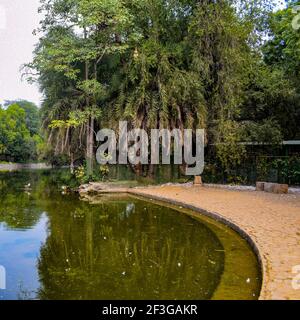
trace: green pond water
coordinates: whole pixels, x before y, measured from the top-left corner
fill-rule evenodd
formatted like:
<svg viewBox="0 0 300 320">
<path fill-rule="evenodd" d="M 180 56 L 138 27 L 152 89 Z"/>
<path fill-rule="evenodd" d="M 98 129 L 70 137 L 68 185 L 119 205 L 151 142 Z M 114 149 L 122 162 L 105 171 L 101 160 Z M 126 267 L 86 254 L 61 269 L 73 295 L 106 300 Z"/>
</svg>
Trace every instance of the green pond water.
<svg viewBox="0 0 300 320">
<path fill-rule="evenodd" d="M 68 173 L 57 171 L 21 171 L 23 172 L 0 173 L 0 265 L 6 269 L 6 289 L 0 289 L 0 300 L 15 299 L 258 299 L 261 281 L 259 267 L 255 256 L 245 240 L 227 227 L 212 220 L 178 208 L 125 195 L 120 195 L 97 197 L 93 203 L 81 201 L 77 195 L 62 195 L 61 188 Z M 23 187 L 30 183 L 30 188 Z"/>
</svg>

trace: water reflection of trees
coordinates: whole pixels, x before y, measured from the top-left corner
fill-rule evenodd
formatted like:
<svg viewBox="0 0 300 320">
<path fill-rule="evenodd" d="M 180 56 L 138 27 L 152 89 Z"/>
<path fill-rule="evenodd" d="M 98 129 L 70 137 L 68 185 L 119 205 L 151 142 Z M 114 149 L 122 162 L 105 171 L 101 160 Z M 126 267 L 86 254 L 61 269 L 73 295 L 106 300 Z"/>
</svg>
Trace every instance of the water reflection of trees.
<svg viewBox="0 0 300 320">
<path fill-rule="evenodd" d="M 210 298 L 218 283 L 223 270 L 224 253 L 218 240 L 209 229 L 185 216 L 166 208 L 126 198 L 105 198 L 93 205 L 79 201 L 76 196 L 62 196 L 58 187 L 69 180 L 69 175 L 55 172 L 20 172 L 0 174 L 0 223 L 4 222 L 8 228 L 19 229 L 26 229 L 34 227 L 40 219 L 42 212 L 47 212 L 49 220 L 47 242 L 42 246 L 38 267 L 41 286 L 37 296 L 42 299 L 140 299 L 144 298 L 155 299 L 190 299 Z M 26 190 L 24 186 L 29 184 L 30 188 Z"/>
<path fill-rule="evenodd" d="M 34 227 L 38 222 L 48 203 L 57 199 L 62 202 L 64 200 L 59 195 L 59 186 L 68 183 L 71 179 L 70 173 L 66 170 L 43 170 L 31 171 L 0 172 L 0 223 L 4 222 L 8 228 L 19 229 L 26 229 Z"/>
<path fill-rule="evenodd" d="M 223 269 L 224 256 L 220 242 L 209 229 L 185 216 L 165 208 L 135 200 L 122 199 L 118 201 L 109 200 L 94 206 L 78 201 L 74 198 L 68 197 L 63 201 L 56 201 L 49 203 L 47 210 L 49 217 L 49 236 L 45 244 L 42 248 L 38 266 L 41 283 L 39 298 L 44 299 L 135 299 L 203 299 L 210 298 L 219 282 Z"/>
<path fill-rule="evenodd" d="M 32 178 L 29 174 L 24 174 L 13 172 L 15 173 L 1 173 L 0 178 L 0 223 L 4 222 L 8 228 L 19 229 L 24 229 L 33 227 L 39 220 L 42 212 L 37 206 L 34 200 L 33 195 L 29 189 L 27 190 L 24 189 L 25 184 L 33 183 Z"/>
</svg>

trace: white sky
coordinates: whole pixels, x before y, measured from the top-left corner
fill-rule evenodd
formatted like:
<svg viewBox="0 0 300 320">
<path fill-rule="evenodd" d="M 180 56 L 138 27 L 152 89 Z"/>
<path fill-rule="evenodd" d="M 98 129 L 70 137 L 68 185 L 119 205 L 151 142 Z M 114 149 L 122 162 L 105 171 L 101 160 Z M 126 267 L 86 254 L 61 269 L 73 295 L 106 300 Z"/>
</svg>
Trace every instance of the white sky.
<svg viewBox="0 0 300 320">
<path fill-rule="evenodd" d="M 32 57 L 32 53 L 34 46 L 38 41 L 38 37 L 32 36 L 32 31 L 37 28 L 40 18 L 37 12 L 39 5 L 39 0 L 0 0 L 0 105 L 5 100 L 25 99 L 40 104 L 41 95 L 38 89 L 35 85 L 29 85 L 25 80 L 21 81 L 20 65 L 31 61 Z"/>
<path fill-rule="evenodd" d="M 5 100 L 25 99 L 40 104 L 41 96 L 36 85 L 29 85 L 25 80 L 21 81 L 20 65 L 31 61 L 33 48 L 39 39 L 32 35 L 32 31 L 38 27 L 40 16 L 37 12 L 39 5 L 39 0 L 0 0 L 0 104 Z M 278 0 L 279 6 L 283 1 Z"/>
</svg>

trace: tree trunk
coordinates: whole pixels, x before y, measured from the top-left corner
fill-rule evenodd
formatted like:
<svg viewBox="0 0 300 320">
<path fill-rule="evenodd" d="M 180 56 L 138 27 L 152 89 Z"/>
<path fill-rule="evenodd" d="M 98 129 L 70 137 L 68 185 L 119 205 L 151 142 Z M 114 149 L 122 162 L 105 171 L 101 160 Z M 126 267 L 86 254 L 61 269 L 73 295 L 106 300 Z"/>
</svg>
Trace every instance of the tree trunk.
<svg viewBox="0 0 300 320">
<path fill-rule="evenodd" d="M 86 147 L 86 157 L 87 173 L 88 177 L 91 177 L 93 173 L 93 153 L 94 141 L 93 137 L 94 131 L 94 121 L 93 117 L 89 117 L 87 121 L 87 125 L 86 140 L 87 138 Z M 88 81 L 89 79 L 89 62 L 87 59 L 85 62 L 85 80 Z M 86 108 L 88 108 L 90 104 L 89 98 L 87 95 L 86 100 Z M 84 39 L 87 39 L 87 30 L 84 26 Z"/>
<path fill-rule="evenodd" d="M 155 166 L 153 164 L 149 164 L 151 165 L 148 165 L 148 172 L 147 176 L 150 178 L 153 178 L 154 176 L 155 170 Z"/>
<path fill-rule="evenodd" d="M 93 167 L 94 157 L 93 152 L 94 154 L 94 118 L 92 117 L 88 120 L 87 133 L 87 151 L 86 156 L 87 170 L 87 174 L 88 176 L 92 176 L 93 172 Z"/>
</svg>

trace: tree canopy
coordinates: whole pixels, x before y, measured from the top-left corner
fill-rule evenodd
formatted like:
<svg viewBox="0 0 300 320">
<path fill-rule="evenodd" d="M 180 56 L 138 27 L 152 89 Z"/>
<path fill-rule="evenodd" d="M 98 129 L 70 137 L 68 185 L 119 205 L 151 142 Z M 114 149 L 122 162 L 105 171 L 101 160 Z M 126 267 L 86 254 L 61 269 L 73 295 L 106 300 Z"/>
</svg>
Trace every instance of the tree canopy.
<svg viewBox="0 0 300 320">
<path fill-rule="evenodd" d="M 88 172 L 92 171 L 92 160 L 95 148 L 95 132 L 102 127 L 115 127 L 119 120 L 127 120 L 130 127 L 149 129 L 153 128 L 206 128 L 206 141 L 210 151 L 225 167 L 239 163 L 245 151 L 244 146 L 238 142 L 252 141 L 277 143 L 285 139 L 293 139 L 299 137 L 299 109 L 297 68 L 299 63 L 298 50 L 292 50 L 298 46 L 299 31 L 292 29 L 293 12 L 291 8 L 274 12 L 275 1 L 217 0 L 170 0 L 41 0 L 41 10 L 44 14 L 40 27 L 36 32 L 41 34 L 32 62 L 26 65 L 25 71 L 30 81 L 38 81 L 43 92 L 42 120 L 52 154 L 66 154 L 72 163 L 75 159 L 86 157 Z"/>
<path fill-rule="evenodd" d="M 43 139 L 39 133 L 40 121 L 38 108 L 32 103 L 27 101 L 22 100 L 20 101 L 6 101 L 3 108 L 0 105 L 0 161 L 22 162 L 33 161 L 37 160 L 43 145 Z"/>
</svg>

